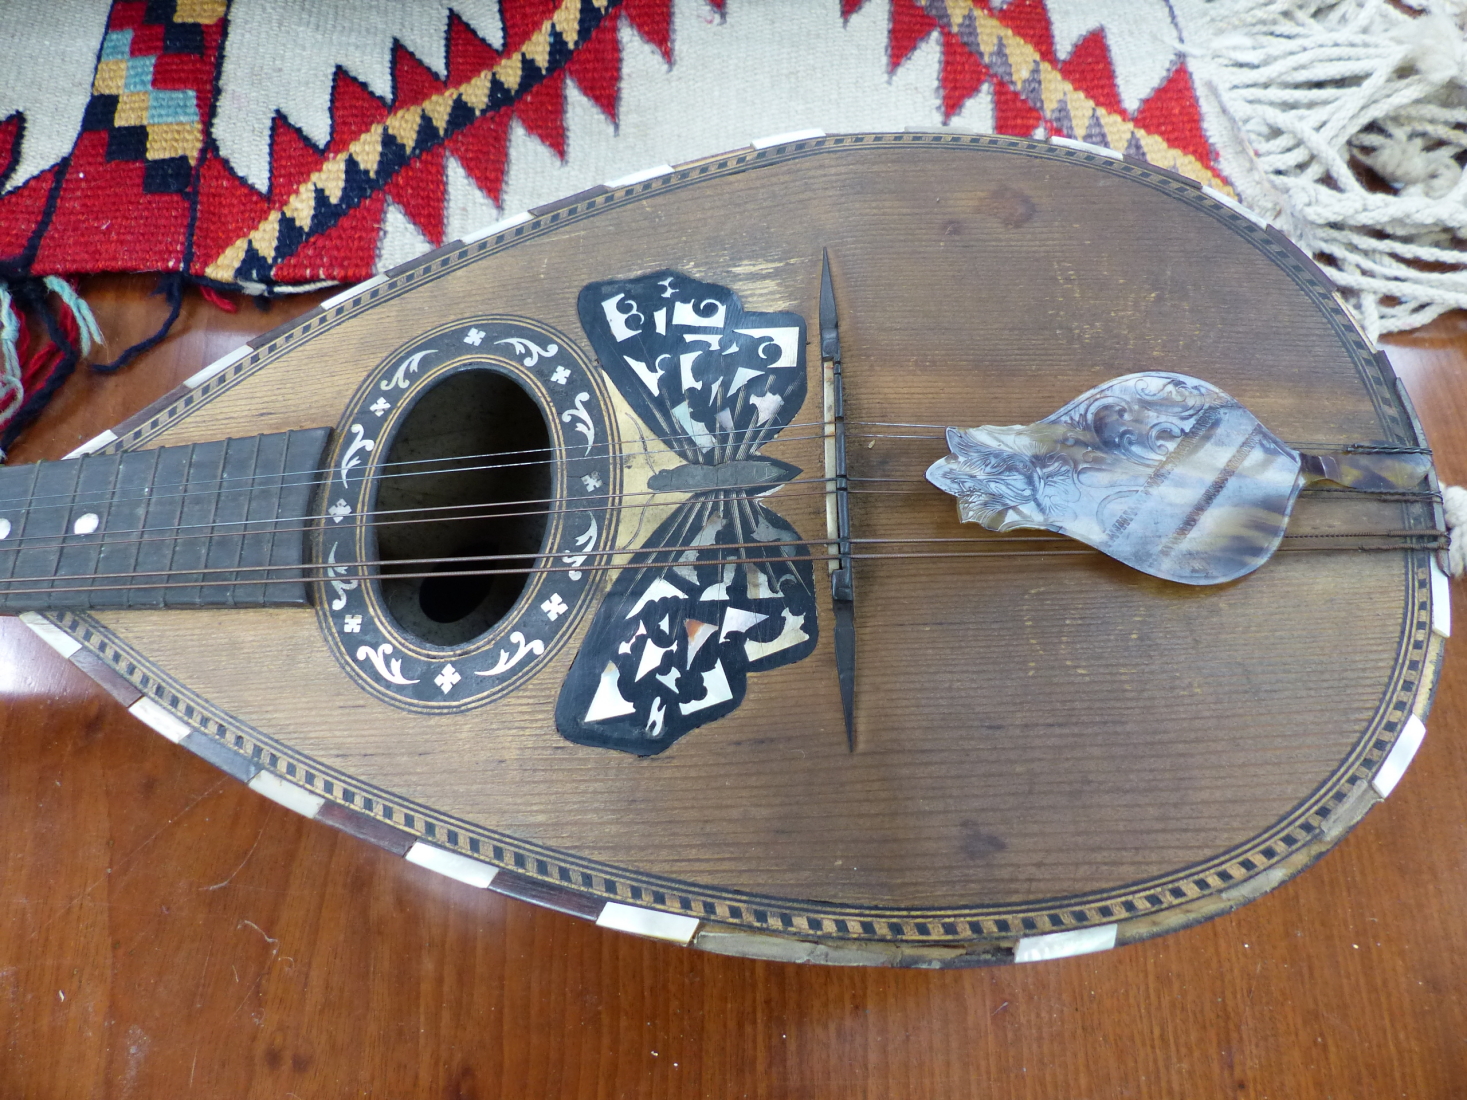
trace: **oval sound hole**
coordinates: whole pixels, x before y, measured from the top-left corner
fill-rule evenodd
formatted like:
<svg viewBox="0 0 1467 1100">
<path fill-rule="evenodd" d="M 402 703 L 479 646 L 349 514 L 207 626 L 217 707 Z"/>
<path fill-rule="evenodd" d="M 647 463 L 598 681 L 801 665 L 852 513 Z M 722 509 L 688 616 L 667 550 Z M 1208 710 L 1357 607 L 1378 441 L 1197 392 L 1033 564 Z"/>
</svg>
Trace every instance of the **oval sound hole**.
<svg viewBox="0 0 1467 1100">
<path fill-rule="evenodd" d="M 378 472 L 374 531 L 382 567 L 380 581 L 384 602 L 401 629 L 426 643 L 443 646 L 460 645 L 489 629 L 511 609 L 527 584 L 528 572 L 489 573 L 484 570 L 530 569 L 542 547 L 552 484 L 549 433 L 539 406 L 512 378 L 488 369 L 469 369 L 449 376 L 421 397 L 405 417 Z M 455 561 L 449 559 L 495 556 L 495 561 Z"/>
</svg>

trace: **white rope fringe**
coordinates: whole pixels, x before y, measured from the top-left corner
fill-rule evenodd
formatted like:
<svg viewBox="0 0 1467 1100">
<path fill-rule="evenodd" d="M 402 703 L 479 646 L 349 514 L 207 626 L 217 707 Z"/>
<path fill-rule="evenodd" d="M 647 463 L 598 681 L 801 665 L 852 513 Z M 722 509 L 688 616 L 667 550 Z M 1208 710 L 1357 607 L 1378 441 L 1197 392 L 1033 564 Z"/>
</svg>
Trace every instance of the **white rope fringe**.
<svg viewBox="0 0 1467 1100">
<path fill-rule="evenodd" d="M 1411 0 L 1414 16 L 1385 0 L 1213 0 L 1205 6 L 1213 36 L 1189 43 L 1194 74 L 1232 122 L 1211 135 L 1240 198 L 1323 262 L 1373 341 L 1382 333 L 1414 328 L 1453 308 L 1467 307 L 1467 39 L 1467 0 Z M 1390 191 L 1371 190 L 1359 174 L 1361 167 L 1387 181 Z"/>
<path fill-rule="evenodd" d="M 1444 486 L 1442 493 L 1446 523 L 1450 534 L 1450 547 L 1448 551 L 1448 571 L 1452 577 L 1461 578 L 1467 570 L 1467 489 L 1457 486 Z"/>
</svg>

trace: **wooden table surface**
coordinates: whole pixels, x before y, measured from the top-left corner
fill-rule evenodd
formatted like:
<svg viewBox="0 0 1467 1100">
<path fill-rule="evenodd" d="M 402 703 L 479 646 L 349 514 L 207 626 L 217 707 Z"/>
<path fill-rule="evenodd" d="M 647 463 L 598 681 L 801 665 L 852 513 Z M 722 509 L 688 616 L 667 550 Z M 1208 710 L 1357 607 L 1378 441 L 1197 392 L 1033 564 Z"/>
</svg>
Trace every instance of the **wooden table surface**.
<svg viewBox="0 0 1467 1100">
<path fill-rule="evenodd" d="M 1154 941 L 1060 962 L 953 972 L 830 968 L 738 960 L 646 941 L 454 882 L 277 806 L 146 728 L 14 619 L 0 619 L 0 1097 L 460 1098 L 669 1097 L 1011 1098 L 1402 1097 L 1423 1100 L 1467 1095 L 1467 644 L 1450 644 L 1425 744 L 1396 792 L 1314 868 L 1236 913 Z M 314 304 L 320 294 L 227 314 L 189 292 L 173 336 L 117 377 L 79 372 L 9 458 L 15 463 L 58 456 L 150 402 L 213 359 Z M 1467 315 L 1456 313 L 1386 346 L 1411 391 L 1446 482 L 1467 482 Z M 83 285 L 115 350 L 151 330 L 167 309 L 146 278 L 105 277 Z"/>
</svg>

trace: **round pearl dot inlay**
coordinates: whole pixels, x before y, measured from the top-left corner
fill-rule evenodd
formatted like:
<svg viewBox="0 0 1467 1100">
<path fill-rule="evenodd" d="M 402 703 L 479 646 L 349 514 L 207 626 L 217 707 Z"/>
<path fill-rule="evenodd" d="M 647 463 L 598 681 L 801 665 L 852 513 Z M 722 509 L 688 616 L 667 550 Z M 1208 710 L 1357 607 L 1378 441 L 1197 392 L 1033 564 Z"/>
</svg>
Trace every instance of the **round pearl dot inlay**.
<svg viewBox="0 0 1467 1100">
<path fill-rule="evenodd" d="M 100 524 L 100 518 L 97 514 L 88 512 L 78 517 L 73 524 L 73 532 L 78 535 L 87 535 L 95 532 Z"/>
</svg>

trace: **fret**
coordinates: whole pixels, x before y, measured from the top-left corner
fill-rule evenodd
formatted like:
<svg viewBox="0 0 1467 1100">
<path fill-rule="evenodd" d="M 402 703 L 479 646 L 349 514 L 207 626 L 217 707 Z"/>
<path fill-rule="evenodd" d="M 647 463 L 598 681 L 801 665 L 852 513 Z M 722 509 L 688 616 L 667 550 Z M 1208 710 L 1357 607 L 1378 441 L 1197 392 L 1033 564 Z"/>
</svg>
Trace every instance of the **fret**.
<svg viewBox="0 0 1467 1100">
<path fill-rule="evenodd" d="M 103 455 L 88 463 L 75 463 L 79 468 L 77 487 L 66 529 L 67 534 L 56 568 L 57 578 L 87 578 L 98 572 L 97 566 L 104 540 L 111 535 L 109 506 L 120 462 L 120 455 Z M 89 606 L 90 594 L 84 591 L 66 594 L 81 599 L 66 602 L 69 607 Z"/>
<path fill-rule="evenodd" d="M 227 441 L 212 441 L 193 445 L 190 449 L 190 461 L 186 477 L 188 482 L 201 488 L 199 492 L 187 492 L 182 500 L 178 523 L 181 532 L 173 544 L 170 583 L 203 581 L 203 574 L 196 571 L 205 566 L 210 542 L 209 537 L 220 497 L 219 488 L 223 475 Z M 175 587 L 163 590 L 164 605 L 170 607 L 201 607 L 201 589 L 197 587 Z M 210 492 L 202 491 L 207 486 Z"/>
<path fill-rule="evenodd" d="M 258 456 L 259 438 L 231 439 L 226 442 L 222 491 L 218 493 L 213 529 L 210 533 L 204 565 L 211 569 L 224 569 L 241 564 L 246 525 L 242 522 L 248 518 L 253 474 Z M 202 604 L 234 606 L 238 597 L 232 583 L 237 575 L 230 573 L 213 573 L 208 580 L 228 582 L 206 585 L 200 589 L 199 598 Z"/>
<path fill-rule="evenodd" d="M 32 590 L 29 595 L 15 597 L 11 605 L 18 610 L 31 610 L 46 607 L 65 606 L 60 601 L 77 594 L 68 592 L 52 594 L 38 590 L 52 587 L 56 575 L 73 499 L 81 473 L 80 462 L 41 463 L 35 483 L 33 502 L 25 511 L 21 548 L 16 558 L 13 576 L 28 578 L 25 587 Z"/>
<path fill-rule="evenodd" d="M 0 580 L 8 579 L 14 570 L 23 541 L 28 505 L 35 496 L 35 485 L 40 473 L 40 466 L 34 465 L 20 468 L 0 468 L 0 524 L 9 525 L 5 537 L 0 540 Z"/>
<path fill-rule="evenodd" d="M 124 472 L 139 479 L 149 478 L 132 492 L 145 496 L 139 540 L 133 548 L 134 559 L 133 570 L 144 573 L 161 573 L 171 569 L 184 497 L 184 489 L 193 448 L 188 445 L 126 455 L 135 462 L 124 464 Z M 139 578 L 139 583 L 128 590 L 123 601 L 124 607 L 159 608 L 167 606 L 165 598 L 169 590 L 148 586 L 148 582 L 171 578 L 155 576 Z"/>
<path fill-rule="evenodd" d="M 106 510 L 103 538 L 96 564 L 96 572 L 100 574 L 126 573 L 134 570 L 141 545 L 138 541 L 148 501 L 148 489 L 153 483 L 153 473 L 159 451 L 145 451 L 119 455 L 116 474 Z M 105 580 L 94 580 L 93 588 L 102 588 L 117 582 Z"/>
<path fill-rule="evenodd" d="M 318 468 L 330 429 L 317 429 L 40 463 L 22 467 L 0 467 L 0 610 L 304 605 L 310 602 L 303 572 L 310 512 L 317 490 Z M 284 567 L 279 573 L 264 573 L 265 565 Z"/>
<path fill-rule="evenodd" d="M 288 440 L 285 434 L 259 438 L 253 467 L 254 475 L 247 502 L 245 534 L 241 541 L 238 564 L 248 570 L 243 576 L 261 578 L 270 575 L 257 568 L 270 564 L 274 521 L 278 517 L 281 478 L 284 471 Z M 235 606 L 265 606 L 268 585 L 257 584 L 236 587 Z"/>
<path fill-rule="evenodd" d="M 312 501 L 317 495 L 319 475 L 315 472 L 324 447 L 326 432 L 319 430 L 287 433 L 287 444 L 284 459 L 284 470 L 294 472 L 282 477 L 277 497 L 276 517 L 284 518 L 310 514 Z M 277 583 L 258 587 L 264 592 L 265 603 L 274 604 L 305 602 L 303 570 L 297 569 L 272 569 L 270 575 Z M 306 555 L 306 531 L 287 530 L 271 535 L 268 561 L 271 566 L 288 566 L 304 562 Z M 287 527 L 302 527 L 304 524 L 280 524 Z"/>
</svg>

